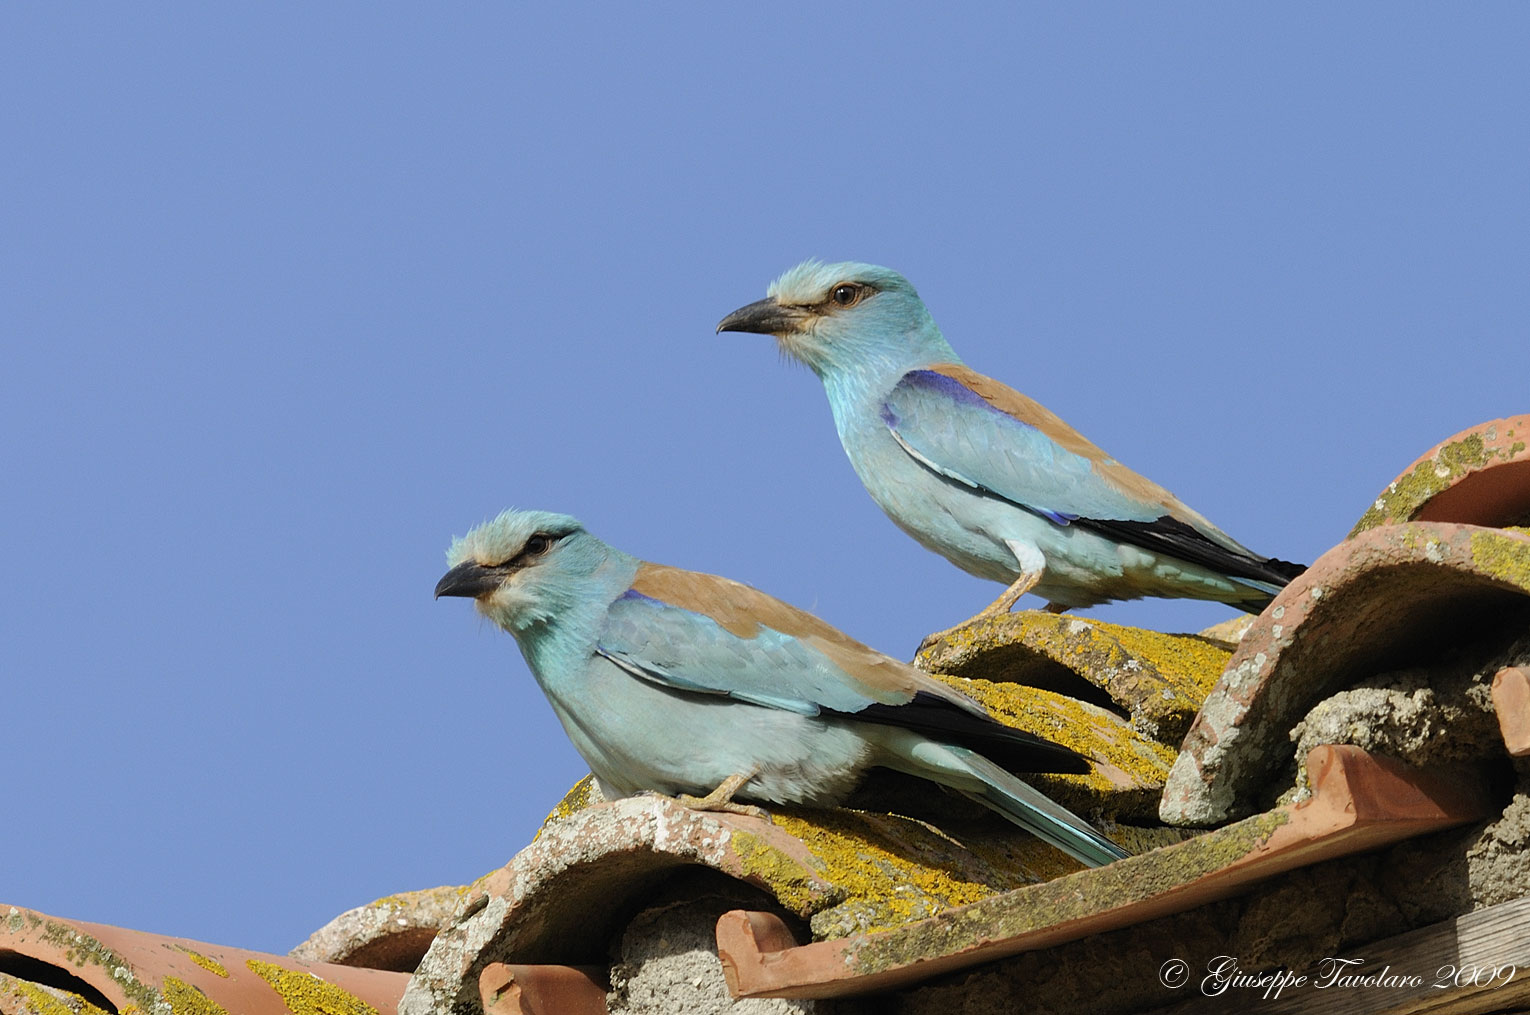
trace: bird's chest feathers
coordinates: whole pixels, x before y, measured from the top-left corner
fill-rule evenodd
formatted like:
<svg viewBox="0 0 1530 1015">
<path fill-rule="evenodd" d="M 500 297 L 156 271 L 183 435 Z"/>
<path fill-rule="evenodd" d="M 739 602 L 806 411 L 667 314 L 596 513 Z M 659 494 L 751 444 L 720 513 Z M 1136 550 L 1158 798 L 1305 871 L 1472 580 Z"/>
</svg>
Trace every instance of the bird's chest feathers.
<svg viewBox="0 0 1530 1015">
<path fill-rule="evenodd" d="M 885 416 L 886 393 L 865 390 L 857 403 L 846 401 L 835 405 L 836 425 L 846 454 L 872 499 L 904 531 L 927 548 L 946 557 L 965 570 L 984 578 L 1008 582 L 1017 571 L 1013 555 L 1000 536 L 1017 510 L 938 475 L 913 457 L 896 439 Z"/>
</svg>

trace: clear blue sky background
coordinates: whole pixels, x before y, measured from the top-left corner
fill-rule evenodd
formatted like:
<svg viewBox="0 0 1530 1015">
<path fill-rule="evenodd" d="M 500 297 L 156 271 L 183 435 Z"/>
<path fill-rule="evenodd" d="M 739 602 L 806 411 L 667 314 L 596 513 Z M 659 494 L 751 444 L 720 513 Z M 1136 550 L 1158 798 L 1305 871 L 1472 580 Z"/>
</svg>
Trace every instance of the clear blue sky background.
<svg viewBox="0 0 1530 1015">
<path fill-rule="evenodd" d="M 1479 421 L 1529 409 L 1530 7 L 1506 4 L 976 5 L 936 15 L 926 4 L 589 6 L 337 4 L 9 5 L 0 14 L 0 560 L 0 730 L 6 776 L 0 900 L 66 916 L 282 952 L 341 911 L 391 892 L 470 880 L 507 861 L 583 769 L 508 638 L 456 601 L 431 602 L 450 538 L 508 505 L 566 510 L 631 553 L 750 581 L 904 658 L 924 633 L 967 616 L 998 592 L 908 541 L 870 503 L 841 455 L 820 386 L 759 336 L 713 335 L 715 323 L 805 256 L 887 263 L 910 276 L 967 362 L 1024 390 L 1261 552 L 1308 561 L 1339 540 L 1386 482 L 1434 442 Z M 1223 607 L 1160 601 L 1092 613 L 1170 630 L 1197 629 L 1231 614 Z"/>
</svg>

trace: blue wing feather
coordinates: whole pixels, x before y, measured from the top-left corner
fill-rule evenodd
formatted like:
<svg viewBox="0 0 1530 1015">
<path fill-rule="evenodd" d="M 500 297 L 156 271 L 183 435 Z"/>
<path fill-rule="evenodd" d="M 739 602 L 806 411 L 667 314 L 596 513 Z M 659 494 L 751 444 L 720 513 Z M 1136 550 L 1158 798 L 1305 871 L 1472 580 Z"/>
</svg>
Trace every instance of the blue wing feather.
<svg viewBox="0 0 1530 1015">
<path fill-rule="evenodd" d="M 993 406 L 957 380 L 929 369 L 908 372 L 886 397 L 881 416 L 897 441 L 918 461 L 944 477 L 1005 500 L 1063 525 L 1080 518 L 1149 522 L 1164 514 L 1162 505 L 1139 501 L 1115 488 L 1097 474 L 1088 458 L 1062 448 L 1042 431 Z"/>
<path fill-rule="evenodd" d="M 751 638 L 734 634 L 710 617 L 629 589 L 608 608 L 606 622 L 597 640 L 596 651 L 637 678 L 680 691 L 721 696 L 809 716 L 852 719 L 913 730 L 949 742 L 969 745 L 996 761 L 1017 771 L 1084 772 L 1089 764 L 1072 750 L 993 720 L 980 705 L 931 681 L 926 689 L 878 695 L 807 641 L 762 625 Z"/>
<path fill-rule="evenodd" d="M 799 639 L 764 626 L 749 639 L 731 633 L 709 617 L 630 590 L 609 607 L 606 622 L 597 641 L 597 651 L 636 676 L 679 690 L 719 695 L 805 715 L 816 715 L 825 710 L 853 714 L 879 701 L 823 653 Z"/>
<path fill-rule="evenodd" d="M 1090 458 L 1064 447 L 1038 428 L 997 407 L 956 378 L 936 370 L 923 369 L 907 372 L 885 400 L 881 417 L 905 451 L 937 474 L 1035 513 L 1059 525 L 1077 524 L 1123 542 L 1212 569 L 1229 577 L 1250 580 L 1271 596 L 1304 566 L 1259 556 L 1181 506 L 1184 517 L 1176 518 L 1165 501 L 1138 499 L 1101 476 Z"/>
</svg>

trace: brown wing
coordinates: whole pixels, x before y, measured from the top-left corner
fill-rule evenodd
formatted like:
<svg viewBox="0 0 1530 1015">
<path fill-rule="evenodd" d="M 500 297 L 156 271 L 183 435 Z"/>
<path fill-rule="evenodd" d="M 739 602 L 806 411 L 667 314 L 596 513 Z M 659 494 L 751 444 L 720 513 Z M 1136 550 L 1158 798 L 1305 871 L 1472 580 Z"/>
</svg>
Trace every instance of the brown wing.
<svg viewBox="0 0 1530 1015">
<path fill-rule="evenodd" d="M 722 577 L 646 562 L 640 565 L 632 588 L 639 593 L 710 618 L 737 637 L 753 639 L 763 625 L 811 645 L 868 688 L 906 700 L 919 691 L 940 692 L 948 689 L 913 667 L 885 655 L 857 641 L 813 615 L 747 585 Z"/>
</svg>

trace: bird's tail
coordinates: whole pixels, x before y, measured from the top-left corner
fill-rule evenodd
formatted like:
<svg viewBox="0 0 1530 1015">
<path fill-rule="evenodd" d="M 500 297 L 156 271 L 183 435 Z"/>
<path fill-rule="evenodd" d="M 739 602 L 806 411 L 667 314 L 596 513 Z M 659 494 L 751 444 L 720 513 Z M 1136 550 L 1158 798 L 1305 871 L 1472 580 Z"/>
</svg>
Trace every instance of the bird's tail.
<svg viewBox="0 0 1530 1015">
<path fill-rule="evenodd" d="M 1132 855 L 1096 831 L 1091 825 L 1012 774 L 968 748 L 939 743 L 908 731 L 883 728 L 883 735 L 875 737 L 893 757 L 884 757 L 881 764 L 945 785 L 994 810 L 1018 826 L 1090 867 L 1099 867 Z"/>
</svg>

